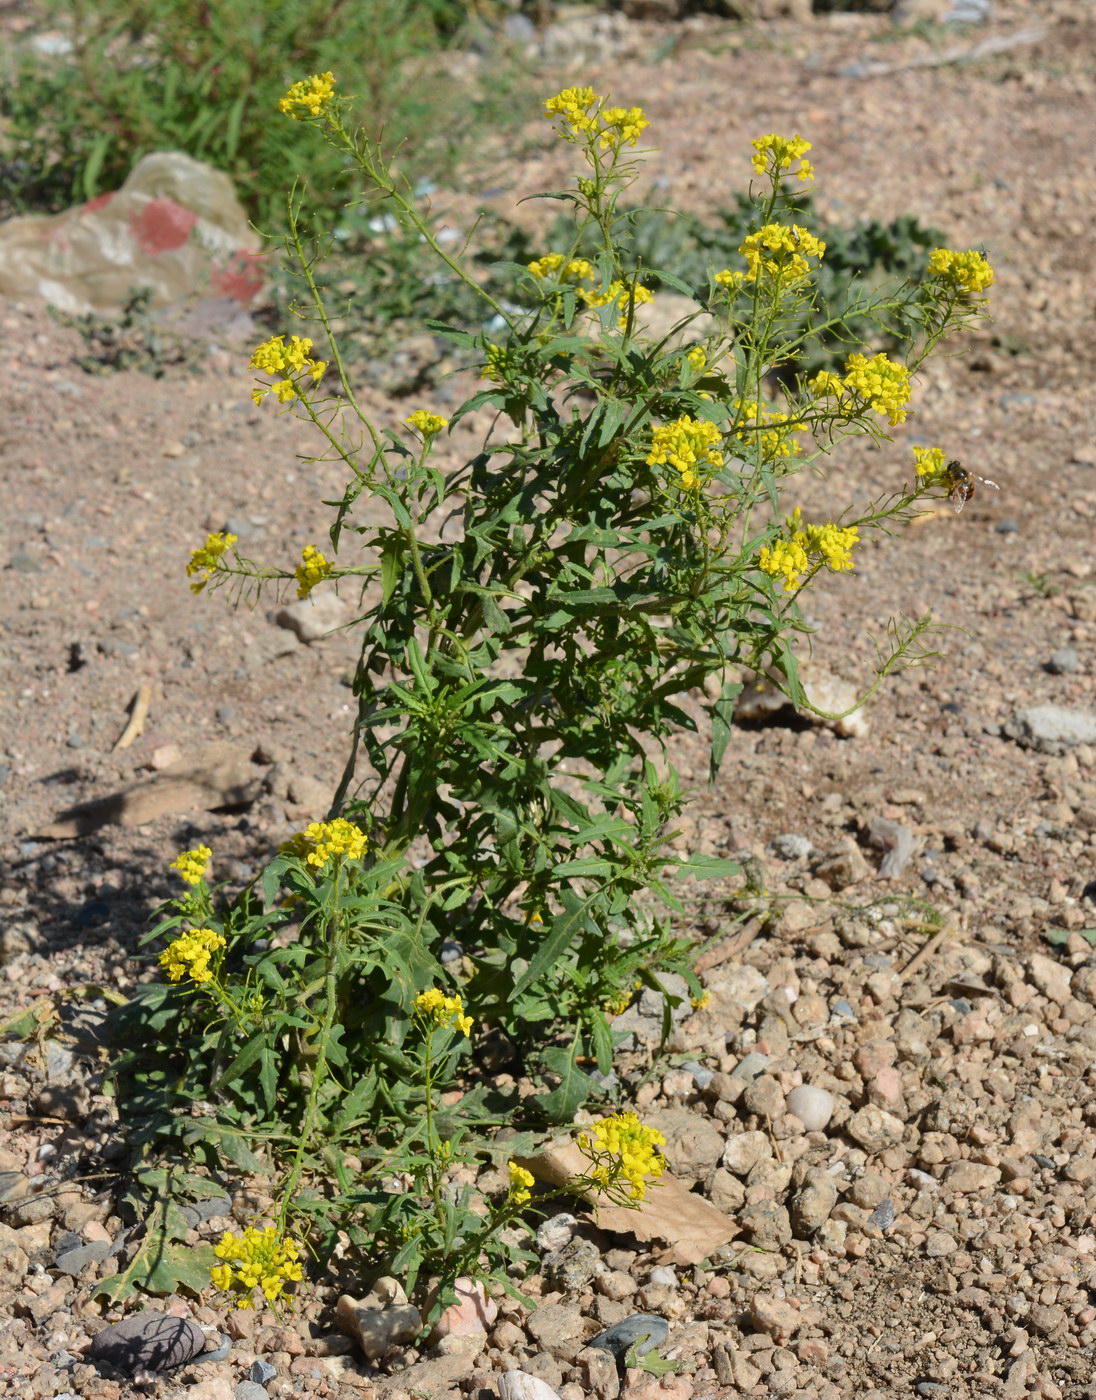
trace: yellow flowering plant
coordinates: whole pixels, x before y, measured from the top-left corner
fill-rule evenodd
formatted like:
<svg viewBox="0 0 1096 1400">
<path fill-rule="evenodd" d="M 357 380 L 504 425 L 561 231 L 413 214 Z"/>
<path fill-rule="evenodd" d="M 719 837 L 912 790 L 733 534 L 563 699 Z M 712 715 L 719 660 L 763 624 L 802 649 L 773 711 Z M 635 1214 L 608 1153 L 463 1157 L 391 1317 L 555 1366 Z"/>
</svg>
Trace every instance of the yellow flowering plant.
<svg viewBox="0 0 1096 1400">
<path fill-rule="evenodd" d="M 424 403 L 384 430 L 362 404 L 318 283 L 301 207 L 291 201 L 289 240 L 311 298 L 297 313 L 311 335 L 272 335 L 252 353 L 257 393 L 310 423 L 347 480 L 324 539 L 293 560 L 247 561 L 228 535 L 211 535 L 185 566 L 196 588 L 341 587 L 357 596 L 360 645 L 346 761 L 325 820 L 307 825 L 237 896 L 193 907 L 187 895 L 155 932 L 174 937 L 161 959 L 165 975 L 129 1018 L 146 1040 L 125 1071 L 164 1101 L 213 1104 L 200 1128 L 198 1112 L 161 1114 L 152 1137 L 201 1146 L 209 1161 L 257 1167 L 259 1148 L 283 1173 L 274 1239 L 306 1237 L 322 1256 L 344 1234 L 363 1259 L 397 1273 L 481 1271 L 504 1257 L 497 1231 L 531 1202 L 523 1149 L 510 1144 L 509 1186 L 480 1211 L 454 1175 L 496 1150 L 479 1134 L 501 1114 L 527 1128 L 571 1121 L 614 1061 L 613 1015 L 642 987 L 673 1001 L 662 976 L 678 971 L 694 1006 L 704 1002 L 679 890 L 683 878 L 739 874 L 736 864 L 674 849 L 671 839 L 686 800 L 666 747 L 695 722 L 681 697 L 704 698 L 713 778 L 725 753 L 743 674 L 765 670 L 804 708 L 793 642 L 805 630 L 799 596 L 820 581 L 839 589 L 873 530 L 891 530 L 949 487 L 952 470 L 938 447 L 895 458 L 895 488 L 880 501 L 836 503 L 827 515 L 806 520 L 794 500 L 794 478 L 862 436 L 884 446 L 917 408 L 917 370 L 947 336 L 981 317 L 992 271 L 982 255 L 936 250 L 923 277 L 859 297 L 859 325 L 894 314 L 914 330 L 900 349 L 854 342 L 836 366 L 808 374 L 802 350 L 821 327 L 817 284 L 827 245 L 798 219 L 793 190 L 815 176 L 803 136 L 761 135 L 741 158 L 755 213 L 730 267 L 712 265 L 698 297 L 665 270 L 623 256 L 621 195 L 635 182 L 651 124 L 643 111 L 576 85 L 545 101 L 546 130 L 572 148 L 581 170 L 564 192 L 574 236 L 521 266 L 518 298 L 501 303 L 433 228 L 406 183 L 356 124 L 332 74 L 294 83 L 281 108 L 338 151 L 376 204 L 481 301 L 483 321 L 469 328 L 437 325 L 480 382 L 444 416 Z M 625 1111 L 584 1130 L 589 1183 L 635 1205 L 661 1169 L 658 1137 Z M 538 1091 L 521 1099 L 465 1077 L 467 1061 L 496 1036 Z M 923 657 L 924 620 L 896 623 L 865 690 Z M 482 409 L 501 425 L 465 454 L 457 430 Z M 690 296 L 670 327 L 649 320 L 668 290 Z M 199 847 L 176 867 L 185 880 L 198 871 Z"/>
</svg>

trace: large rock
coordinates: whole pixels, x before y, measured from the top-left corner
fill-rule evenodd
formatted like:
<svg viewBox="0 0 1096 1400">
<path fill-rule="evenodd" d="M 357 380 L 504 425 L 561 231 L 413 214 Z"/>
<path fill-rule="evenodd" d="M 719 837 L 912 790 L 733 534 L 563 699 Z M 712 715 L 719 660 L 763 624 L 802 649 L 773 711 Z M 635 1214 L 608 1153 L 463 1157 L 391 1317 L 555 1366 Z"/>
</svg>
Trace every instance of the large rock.
<svg viewBox="0 0 1096 1400">
<path fill-rule="evenodd" d="M 101 1360 L 128 1374 L 143 1370 L 159 1372 L 190 1362 L 205 1349 L 206 1339 L 201 1329 L 193 1321 L 152 1310 L 143 1310 L 103 1329 L 94 1336 L 90 1344 L 89 1355 L 94 1360 Z"/>
</svg>

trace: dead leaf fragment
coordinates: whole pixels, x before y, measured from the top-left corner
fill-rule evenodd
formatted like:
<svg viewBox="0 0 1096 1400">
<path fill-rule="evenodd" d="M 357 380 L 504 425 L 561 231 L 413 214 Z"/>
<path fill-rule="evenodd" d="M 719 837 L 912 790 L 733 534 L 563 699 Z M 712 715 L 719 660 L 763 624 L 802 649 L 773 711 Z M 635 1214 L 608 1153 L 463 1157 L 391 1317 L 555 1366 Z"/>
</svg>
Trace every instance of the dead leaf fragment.
<svg viewBox="0 0 1096 1400">
<path fill-rule="evenodd" d="M 671 1245 L 664 1261 L 690 1265 L 698 1263 L 739 1234 L 739 1227 L 707 1200 L 693 1192 L 680 1180 L 665 1172 L 662 1177 L 648 1184 L 646 1196 L 637 1208 L 620 1207 L 606 1198 L 603 1192 L 593 1190 L 582 1194 L 593 1206 L 594 1223 L 600 1228 L 624 1234 L 631 1233 L 643 1241 L 657 1239 Z M 561 1139 L 550 1143 L 536 1157 L 515 1159 L 539 1179 L 559 1187 L 589 1170 L 589 1161 L 573 1141 Z"/>
</svg>

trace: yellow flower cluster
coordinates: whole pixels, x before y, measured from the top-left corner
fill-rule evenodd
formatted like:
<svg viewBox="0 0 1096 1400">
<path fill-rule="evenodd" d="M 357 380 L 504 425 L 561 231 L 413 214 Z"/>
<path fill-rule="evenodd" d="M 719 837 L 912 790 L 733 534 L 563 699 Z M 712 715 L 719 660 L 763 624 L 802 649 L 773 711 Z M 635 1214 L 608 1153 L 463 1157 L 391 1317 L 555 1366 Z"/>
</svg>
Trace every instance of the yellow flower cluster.
<svg viewBox="0 0 1096 1400">
<path fill-rule="evenodd" d="M 453 1026 L 465 1036 L 470 1036 L 473 1025 L 473 1018 L 465 1013 L 462 999 L 459 995 L 447 996 L 439 988 L 430 988 L 417 996 L 413 1004 L 415 1010 L 426 1022 L 435 1027 Z"/>
<path fill-rule="evenodd" d="M 213 975 L 209 968 L 209 961 L 215 951 L 226 946 L 224 936 L 208 927 L 188 931 L 172 942 L 158 960 L 171 982 L 178 982 L 188 975 L 195 982 L 201 984 L 212 981 Z"/>
<path fill-rule="evenodd" d="M 531 1173 L 514 1161 L 509 1161 L 510 1184 L 509 1191 L 509 1200 L 515 1204 L 523 1204 L 531 1198 L 531 1189 L 534 1184 L 535 1178 Z"/>
<path fill-rule="evenodd" d="M 629 317 L 634 307 L 651 302 L 654 295 L 648 288 L 638 284 L 630 284 L 620 280 L 614 280 L 603 293 L 580 288 L 579 295 L 589 308 L 597 309 L 610 304 L 619 298 L 623 298 L 617 325 L 622 332 L 626 329 Z"/>
<path fill-rule="evenodd" d="M 640 107 L 625 108 L 605 105 L 605 100 L 598 97 L 593 87 L 568 87 L 545 102 L 545 114 L 549 119 L 560 118 L 562 122 L 560 133 L 567 141 L 595 141 L 603 149 L 616 149 L 629 144 L 633 145 L 650 123 Z"/>
<path fill-rule="evenodd" d="M 715 446 L 722 436 L 717 424 L 684 416 L 670 423 L 652 428 L 652 448 L 645 461 L 652 466 L 671 465 L 680 473 L 680 485 L 688 491 L 701 484 L 702 475 L 717 471 L 723 466 L 723 454 Z"/>
<path fill-rule="evenodd" d="M 307 373 L 314 382 L 318 382 L 327 368 L 327 362 L 315 360 L 310 355 L 313 343 L 309 337 L 291 336 L 289 345 L 285 345 L 285 336 L 278 335 L 262 343 L 254 350 L 249 367 L 272 376 L 282 374 L 283 378 L 271 386 L 255 387 L 251 396 L 257 406 L 270 392 L 274 392 L 280 403 L 286 403 L 298 396 L 298 388 L 293 379 Z"/>
<path fill-rule="evenodd" d="M 448 424 L 448 419 L 421 409 L 415 411 L 406 418 L 405 422 L 421 434 L 425 441 L 441 433 Z"/>
<path fill-rule="evenodd" d="M 984 253 L 978 250 L 961 252 L 945 249 L 937 249 L 931 253 L 928 266 L 928 275 L 946 282 L 964 296 L 976 295 L 987 290 L 995 281 L 995 273 Z"/>
<path fill-rule="evenodd" d="M 309 545 L 302 550 L 302 562 L 296 566 L 294 573 L 298 586 L 297 593 L 298 598 L 303 599 L 308 597 L 311 591 L 317 584 L 331 575 L 333 565 L 315 546 Z"/>
<path fill-rule="evenodd" d="M 802 182 L 814 179 L 814 170 L 809 161 L 801 159 L 813 144 L 796 134 L 789 138 L 782 137 L 774 132 L 752 141 L 754 154 L 751 160 L 754 171 L 760 175 L 770 171 L 778 177 L 788 170 L 794 161 L 801 160 L 796 175 Z"/>
<path fill-rule="evenodd" d="M 298 121 L 321 116 L 334 98 L 334 89 L 336 80 L 330 71 L 292 84 L 278 104 L 280 112 Z"/>
<path fill-rule="evenodd" d="M 748 263 L 744 281 L 755 281 L 762 276 L 784 286 L 789 286 L 806 278 L 812 270 L 808 258 L 822 259 L 827 245 L 799 225 L 768 224 L 746 237 L 739 250 Z M 720 281 L 724 274 L 718 274 L 716 280 Z"/>
<path fill-rule="evenodd" d="M 822 371 L 809 382 L 809 387 L 819 397 L 833 397 L 842 402 L 848 393 L 854 393 L 873 410 L 887 417 L 891 426 L 905 421 L 907 414 L 905 407 L 909 400 L 911 391 L 909 369 L 881 353 L 869 358 L 858 352 L 847 357 L 844 378 L 829 371 Z"/>
<path fill-rule="evenodd" d="M 841 527 L 831 522 L 820 525 L 803 524 L 800 511 L 798 507 L 786 521 L 791 538 L 777 540 L 772 547 L 761 547 L 758 567 L 775 579 L 783 579 L 785 591 L 793 591 L 798 587 L 802 577 L 816 563 L 836 572 L 851 571 L 854 567 L 851 556 L 852 549 L 859 541 L 858 527 Z"/>
<path fill-rule="evenodd" d="M 924 482 L 930 482 L 944 479 L 946 475 L 946 465 L 944 451 L 940 448 L 928 448 L 920 446 L 912 446 L 916 473 L 919 479 Z"/>
<path fill-rule="evenodd" d="M 895 425 L 904 421 L 907 415 L 905 409 L 910 397 L 910 371 L 906 366 L 891 360 L 883 352 L 870 358 L 855 352 L 846 360 L 844 385 L 859 394 L 874 411 L 887 416 L 890 424 Z"/>
<path fill-rule="evenodd" d="M 704 347 L 699 345 L 691 348 L 686 354 L 686 360 L 693 370 L 698 374 L 703 372 L 707 367 L 708 362 L 707 353 Z"/>
<path fill-rule="evenodd" d="M 204 545 L 193 551 L 189 562 L 185 568 L 188 578 L 198 574 L 204 575 L 189 586 L 194 593 L 201 593 L 212 575 L 217 569 L 219 561 L 231 546 L 237 542 L 237 535 L 227 532 L 209 533 Z"/>
<path fill-rule="evenodd" d="M 499 383 L 504 382 L 509 360 L 506 349 L 500 345 L 488 344 L 485 350 L 485 361 L 480 377 Z"/>
<path fill-rule="evenodd" d="M 528 271 L 540 281 L 554 276 L 556 280 L 574 283 L 585 280 L 593 280 L 596 276 L 596 271 L 587 259 L 581 258 L 566 260 L 562 254 L 550 253 L 528 264 Z"/>
<path fill-rule="evenodd" d="M 170 864 L 169 868 L 177 870 L 185 883 L 194 886 L 201 883 L 208 869 L 212 856 L 211 849 L 203 845 L 182 852 Z"/>
<path fill-rule="evenodd" d="M 241 1237 L 227 1230 L 213 1251 L 217 1257 L 228 1262 L 211 1269 L 211 1281 L 218 1288 L 236 1293 L 236 1308 L 246 1309 L 253 1307 L 252 1290 L 259 1286 L 267 1302 L 277 1301 L 287 1283 L 296 1283 L 302 1280 L 301 1247 L 294 1239 L 281 1236 L 272 1225 L 262 1230 L 249 1226 Z"/>
<path fill-rule="evenodd" d="M 794 421 L 784 412 L 766 407 L 763 403 L 750 399 L 738 399 L 735 406 L 736 426 L 732 437 L 747 451 L 752 451 L 760 442 L 761 460 L 767 463 L 797 455 L 802 451 L 800 442 L 793 435 Z"/>
<path fill-rule="evenodd" d="M 356 860 L 364 855 L 368 847 L 367 837 L 358 826 L 342 817 L 329 822 L 312 822 L 306 828 L 279 847 L 281 853 L 296 856 L 319 871 L 325 868 L 330 861 L 343 859 Z"/>
<path fill-rule="evenodd" d="M 714 282 L 731 292 L 735 292 L 742 287 L 746 280 L 746 273 L 740 270 L 734 271 L 724 269 L 714 275 Z"/>
<path fill-rule="evenodd" d="M 595 1164 L 589 1176 L 596 1182 L 606 1186 L 622 1177 L 629 1183 L 631 1200 L 641 1201 L 646 1193 L 646 1177 L 659 1178 L 664 1171 L 664 1162 L 656 1148 L 665 1145 L 666 1140 L 662 1133 L 642 1124 L 634 1112 L 629 1112 L 604 1118 L 592 1124 L 591 1131 L 579 1133 L 577 1140 L 578 1146 Z"/>
</svg>

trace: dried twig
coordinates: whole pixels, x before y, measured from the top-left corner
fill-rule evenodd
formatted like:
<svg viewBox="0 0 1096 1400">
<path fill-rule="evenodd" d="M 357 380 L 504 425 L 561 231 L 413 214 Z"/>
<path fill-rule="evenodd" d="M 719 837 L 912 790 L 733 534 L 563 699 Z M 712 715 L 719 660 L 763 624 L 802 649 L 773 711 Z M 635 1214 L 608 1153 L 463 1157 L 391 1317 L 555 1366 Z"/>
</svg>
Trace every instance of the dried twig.
<svg viewBox="0 0 1096 1400">
<path fill-rule="evenodd" d="M 129 721 L 113 747 L 114 752 L 127 748 L 142 734 L 152 698 L 152 687 L 150 682 L 144 681 L 140 686 L 131 704 L 131 711 Z"/>
</svg>

